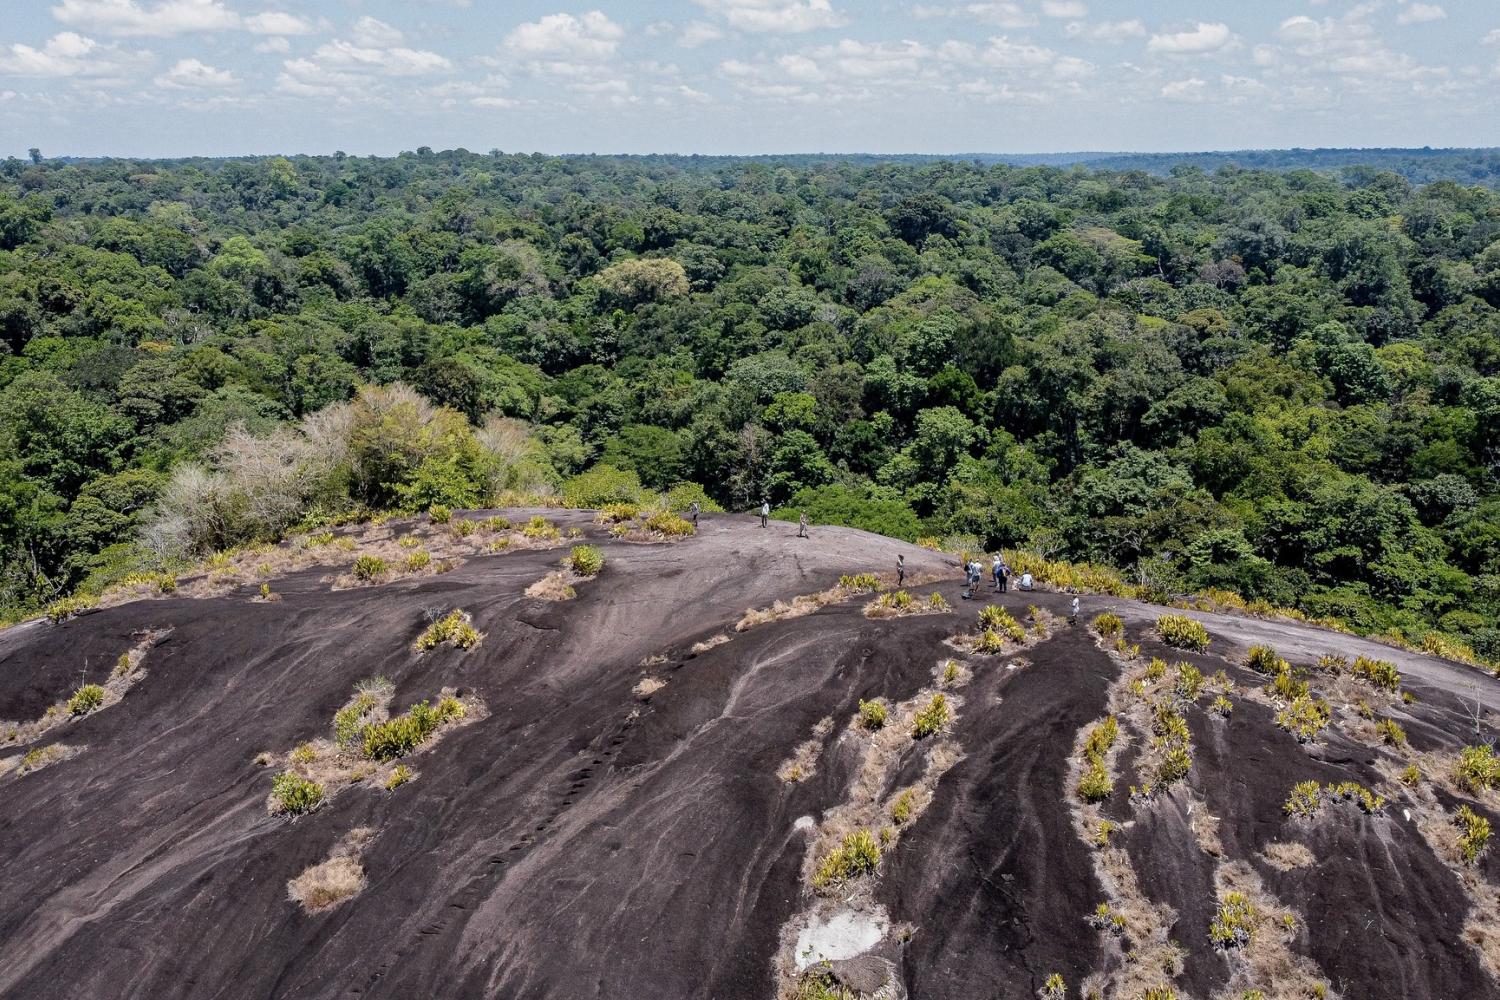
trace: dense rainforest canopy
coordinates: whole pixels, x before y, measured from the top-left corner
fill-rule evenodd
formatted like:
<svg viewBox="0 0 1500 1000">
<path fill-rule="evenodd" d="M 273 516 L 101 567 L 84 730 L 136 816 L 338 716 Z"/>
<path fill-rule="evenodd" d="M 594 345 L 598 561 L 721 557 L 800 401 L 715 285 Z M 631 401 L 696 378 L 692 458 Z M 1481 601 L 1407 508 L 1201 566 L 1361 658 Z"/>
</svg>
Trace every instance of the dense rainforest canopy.
<svg viewBox="0 0 1500 1000">
<path fill-rule="evenodd" d="M 308 421 L 368 387 L 403 382 L 457 415 L 423 418 L 434 440 L 462 439 L 471 423 L 527 459 L 526 488 L 547 489 L 602 463 L 657 489 L 692 481 L 730 510 L 771 504 L 904 537 L 948 535 L 1114 565 L 1169 592 L 1220 586 L 1372 630 L 1444 631 L 1496 657 L 1500 643 L 1500 194 L 1443 180 L 1422 186 L 1380 169 L 1269 172 L 1180 166 L 1169 175 L 957 162 L 841 162 L 486 155 L 422 151 L 389 159 L 345 157 L 178 161 L 20 162 L 0 164 L 0 615 L 18 613 L 163 557 L 143 536 L 179 469 L 223 463 L 226 438 L 272 440 L 300 420 L 304 443 L 326 439 Z M 441 482 L 473 480 L 463 444 L 398 475 L 371 461 L 384 411 L 369 399 L 345 406 L 339 447 L 367 449 L 341 496 L 402 508 L 449 497 Z"/>
</svg>

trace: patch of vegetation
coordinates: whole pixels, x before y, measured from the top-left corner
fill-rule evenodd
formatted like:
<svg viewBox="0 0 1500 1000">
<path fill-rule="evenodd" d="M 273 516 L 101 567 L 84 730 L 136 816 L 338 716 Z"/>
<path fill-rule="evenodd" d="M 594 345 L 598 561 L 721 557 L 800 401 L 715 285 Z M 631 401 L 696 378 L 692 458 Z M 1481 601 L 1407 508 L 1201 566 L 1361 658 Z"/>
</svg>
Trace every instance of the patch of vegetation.
<svg viewBox="0 0 1500 1000">
<path fill-rule="evenodd" d="M 1026 637 L 1026 630 L 1005 609 L 996 605 L 985 605 L 979 613 L 979 622 L 984 630 L 998 632 L 1015 642 L 1023 642 Z"/>
<path fill-rule="evenodd" d="M 464 717 L 465 708 L 457 698 L 445 697 L 434 708 L 425 700 L 412 706 L 407 712 L 383 722 L 366 726 L 362 733 L 363 755 L 374 760 L 391 760 L 409 754 L 429 738 L 443 723 Z"/>
<path fill-rule="evenodd" d="M 1110 639 L 1123 634 L 1123 621 L 1115 614 L 1111 612 L 1103 612 L 1093 620 L 1092 625 L 1095 632 L 1105 639 Z"/>
<path fill-rule="evenodd" d="M 915 600 L 910 593 L 903 589 L 880 594 L 876 599 L 866 606 L 865 613 L 868 617 L 880 617 L 885 615 L 900 614 L 911 611 L 915 605 Z"/>
<path fill-rule="evenodd" d="M 1210 939 L 1216 946 L 1227 950 L 1244 947 L 1249 944 L 1254 934 L 1256 911 L 1242 892 L 1229 892 L 1224 895 L 1217 912 L 1210 924 L 1209 933 Z"/>
<path fill-rule="evenodd" d="M 587 578 L 596 576 L 602 569 L 605 563 L 605 558 L 601 549 L 592 545 L 579 545 L 572 548 L 569 556 L 568 563 L 573 572 L 579 576 Z"/>
<path fill-rule="evenodd" d="M 386 781 L 384 786 L 387 791 L 393 791 L 412 780 L 416 774 L 412 769 L 403 764 L 397 764 Z"/>
<path fill-rule="evenodd" d="M 1400 781 L 1408 787 L 1415 788 L 1419 785 L 1422 779 L 1422 773 L 1419 767 L 1415 764 L 1411 764 L 1404 768 L 1400 775 Z"/>
<path fill-rule="evenodd" d="M 1295 671 L 1289 669 L 1276 674 L 1266 690 L 1274 698 L 1286 703 L 1310 697 L 1310 688 L 1307 682 L 1298 677 Z"/>
<path fill-rule="evenodd" d="M 1357 804 L 1362 811 L 1368 814 L 1374 814 L 1380 812 L 1386 804 L 1385 798 L 1356 782 L 1347 781 L 1338 783 L 1331 783 L 1325 786 L 1324 791 L 1325 796 L 1334 801 L 1345 801 Z"/>
<path fill-rule="evenodd" d="M 87 714 L 97 709 L 103 705 L 106 692 L 102 686 L 95 684 L 84 684 L 71 697 L 67 703 L 67 710 L 71 716 L 79 716 Z"/>
<path fill-rule="evenodd" d="M 867 730 L 874 731 L 881 729 L 886 724 L 888 712 L 884 703 L 877 699 L 870 701 L 861 700 L 858 705 L 859 721 L 860 725 Z"/>
<path fill-rule="evenodd" d="M 1209 634 L 1202 624 L 1184 615 L 1166 614 L 1159 617 L 1156 624 L 1159 635 L 1166 644 L 1178 648 L 1199 651 L 1206 650 L 1210 643 Z"/>
<path fill-rule="evenodd" d="M 908 789 L 897 796 L 891 808 L 890 814 L 893 822 L 899 825 L 905 824 L 910 820 L 915 806 L 916 794 L 914 790 Z"/>
<path fill-rule="evenodd" d="M 1383 691 L 1394 694 L 1400 690 L 1401 676 L 1393 662 L 1373 659 L 1360 654 L 1354 661 L 1349 670 L 1352 675 Z"/>
<path fill-rule="evenodd" d="M 1257 645 L 1249 648 L 1247 659 L 1247 665 L 1253 670 L 1261 674 L 1273 677 L 1291 670 L 1291 664 L 1279 656 L 1275 649 L 1269 646 Z"/>
<path fill-rule="evenodd" d="M 1075 788 L 1080 798 L 1087 802 L 1097 802 L 1107 798 L 1114 788 L 1105 763 L 1106 756 L 1118 739 L 1119 729 L 1117 718 L 1109 716 L 1089 729 L 1083 745 L 1084 770 Z"/>
<path fill-rule="evenodd" d="M 300 815 L 314 810 L 324 801 L 325 793 L 323 786 L 292 771 L 284 771 L 274 779 L 271 793 L 272 811 L 282 815 Z"/>
<path fill-rule="evenodd" d="M 985 630 L 980 632 L 974 640 L 973 647 L 975 652 L 986 655 L 994 655 L 1004 652 L 1006 638 L 999 633 L 991 630 Z"/>
<path fill-rule="evenodd" d="M 1464 864 L 1475 865 L 1486 850 L 1491 836 L 1491 824 L 1487 818 L 1480 815 L 1467 805 L 1461 805 L 1457 811 L 1455 821 L 1459 829 L 1459 852 Z"/>
<path fill-rule="evenodd" d="M 383 558 L 369 554 L 365 554 L 358 557 L 353 565 L 352 572 L 355 578 L 363 582 L 372 582 L 384 576 L 388 570 L 387 564 Z"/>
<path fill-rule="evenodd" d="M 1153 775 L 1157 786 L 1165 787 L 1185 778 L 1191 769 L 1190 732 L 1185 718 L 1168 703 L 1163 702 L 1156 705 L 1153 713 L 1152 728 L 1152 746 L 1160 755 Z"/>
<path fill-rule="evenodd" d="M 561 532 L 559 528 L 549 522 L 541 515 L 533 515 L 522 529 L 522 534 L 525 538 L 538 541 L 555 541 L 561 538 Z"/>
<path fill-rule="evenodd" d="M 1234 710 L 1234 703 L 1227 697 L 1223 695 L 1217 695 L 1210 705 L 1209 711 L 1214 714 L 1226 719 L 1230 717 Z"/>
<path fill-rule="evenodd" d="M 666 510 L 650 515 L 644 522 L 645 530 L 671 538 L 680 538 L 693 535 L 696 530 L 690 521 Z"/>
<path fill-rule="evenodd" d="M 1303 781 L 1294 786 L 1290 795 L 1283 807 L 1283 811 L 1289 816 L 1296 818 L 1310 818 L 1316 814 L 1321 804 L 1321 787 L 1317 781 Z"/>
<path fill-rule="evenodd" d="M 448 506 L 441 504 L 434 504 L 429 507 L 428 512 L 430 518 L 433 524 L 444 525 L 448 524 L 451 520 L 452 516 L 452 510 Z"/>
<path fill-rule="evenodd" d="M 842 883 L 866 874 L 872 874 L 877 871 L 881 855 L 881 850 L 875 838 L 866 830 L 857 830 L 845 836 L 840 845 L 826 857 L 813 876 L 813 887 L 822 888 Z"/>
<path fill-rule="evenodd" d="M 1181 662 L 1176 665 L 1177 675 L 1174 685 L 1174 692 L 1178 698 L 1190 702 L 1195 701 L 1201 692 L 1204 684 L 1204 677 L 1200 670 L 1192 664 L 1185 662 Z"/>
<path fill-rule="evenodd" d="M 49 621 L 54 624 L 58 624 L 83 612 L 95 608 L 98 602 L 96 597 L 81 593 L 54 601 L 46 607 L 45 614 Z"/>
<path fill-rule="evenodd" d="M 477 646 L 483 636 L 472 625 L 468 614 L 460 609 L 455 609 L 442 618 L 431 623 L 416 640 L 415 646 L 418 650 L 425 651 L 433 649 L 446 642 L 461 650 L 467 650 Z"/>
<path fill-rule="evenodd" d="M 1500 760 L 1489 745 L 1464 747 L 1461 751 L 1455 766 L 1454 777 L 1459 785 L 1470 792 L 1475 794 L 1495 788 L 1500 782 Z"/>
<path fill-rule="evenodd" d="M 927 601 L 928 610 L 935 612 L 947 612 L 952 610 L 951 605 L 939 592 L 934 591 L 929 594 Z"/>
<path fill-rule="evenodd" d="M 1049 974 L 1039 992 L 1039 997 L 1043 1000 L 1065 1000 L 1066 994 L 1066 986 L 1064 978 L 1057 972 Z"/>
<path fill-rule="evenodd" d="M 945 694 L 939 693 L 933 696 L 926 707 L 916 714 L 913 723 L 912 735 L 916 739 L 922 739 L 940 732 L 950 719 L 950 714 Z"/>
<path fill-rule="evenodd" d="M 408 554 L 403 561 L 403 569 L 409 573 L 417 572 L 430 566 L 432 560 L 430 554 L 424 550 Z"/>
<path fill-rule="evenodd" d="M 1385 744 L 1397 747 L 1407 746 L 1408 740 L 1405 730 L 1400 724 L 1389 718 L 1385 718 L 1376 723 L 1376 730 Z"/>
<path fill-rule="evenodd" d="M 859 573 L 861 574 L 845 575 L 841 576 L 838 583 L 839 588 L 852 594 L 874 593 L 883 589 L 884 584 L 878 575 L 873 573 Z"/>
<path fill-rule="evenodd" d="M 1301 744 L 1313 741 L 1332 720 L 1332 711 L 1327 702 L 1304 694 L 1292 699 L 1276 716 L 1277 725 L 1293 734 Z"/>
</svg>

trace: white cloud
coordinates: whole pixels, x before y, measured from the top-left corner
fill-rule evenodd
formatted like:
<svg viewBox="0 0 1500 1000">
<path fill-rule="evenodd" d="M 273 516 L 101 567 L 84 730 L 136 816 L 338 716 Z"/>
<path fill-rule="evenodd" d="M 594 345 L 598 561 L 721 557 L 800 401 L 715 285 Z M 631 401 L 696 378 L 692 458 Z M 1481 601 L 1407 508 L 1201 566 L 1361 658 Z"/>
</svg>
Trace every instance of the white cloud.
<svg viewBox="0 0 1500 1000">
<path fill-rule="evenodd" d="M 714 25 L 700 21 L 694 21 L 683 27 L 678 37 L 678 44 L 685 48 L 694 48 L 724 38 L 724 33 Z"/>
<path fill-rule="evenodd" d="M 337 71 L 366 71 L 388 76 L 411 76 L 428 74 L 451 69 L 453 64 L 445 57 L 433 52 L 400 47 L 362 46 L 345 40 L 335 40 L 321 46 L 314 52 L 312 59 L 324 68 Z"/>
<path fill-rule="evenodd" d="M 210 66 L 195 58 L 187 58 L 178 61 L 166 72 L 156 77 L 155 82 L 158 86 L 177 89 L 207 89 L 231 87 L 238 82 L 231 72 Z"/>
<path fill-rule="evenodd" d="M 1143 22 L 1137 19 L 1090 24 L 1074 21 L 1065 26 L 1065 33 L 1071 37 L 1083 37 L 1091 40 L 1115 43 L 1122 42 L 1127 39 L 1145 37 L 1148 32 Z"/>
<path fill-rule="evenodd" d="M 823 28 L 839 27 L 848 22 L 847 18 L 832 7 L 830 0 L 694 0 L 698 5 L 723 17 L 731 27 L 743 31 L 757 33 L 800 33 Z"/>
<path fill-rule="evenodd" d="M 1500 27 L 1491 31 L 1482 39 L 1482 44 L 1491 45 L 1500 45 Z"/>
<path fill-rule="evenodd" d="M 1078 0 L 1043 0 L 1041 8 L 1043 14 L 1048 17 L 1062 19 L 1074 19 L 1086 17 L 1088 13 L 1088 9 L 1086 5 Z"/>
<path fill-rule="evenodd" d="M 1147 43 L 1148 51 L 1165 54 L 1200 54 L 1216 51 L 1223 48 L 1233 40 L 1233 34 L 1226 24 L 1199 22 L 1194 28 L 1174 33 L 1153 35 Z"/>
<path fill-rule="evenodd" d="M 316 30 L 313 24 L 300 16 L 280 11 L 271 11 L 258 14 L 245 18 L 243 22 L 245 29 L 255 34 L 274 36 L 297 36 L 311 34 Z"/>
<path fill-rule="evenodd" d="M 952 6 L 918 6 L 913 9 L 913 14 L 919 18 L 958 17 L 972 19 L 1005 29 L 1012 30 L 1033 26 L 1038 23 L 1036 17 L 1025 10 L 1017 3 L 1005 0 L 997 2 L 983 2 Z"/>
<path fill-rule="evenodd" d="M 290 51 L 291 45 L 287 38 L 278 36 L 266 38 L 254 45 L 253 50 L 261 53 L 284 54 Z"/>
<path fill-rule="evenodd" d="M 147 7 L 137 0 L 64 0 L 50 10 L 56 19 L 67 25 L 101 33 L 122 36 L 170 37 L 193 32 L 229 30 L 240 27 L 240 17 L 220 0 L 163 0 Z"/>
<path fill-rule="evenodd" d="M 1184 102 L 1195 102 L 1203 100 L 1207 86 L 1206 80 L 1198 78 L 1191 78 L 1168 83 L 1160 89 L 1161 96 L 1169 100 Z"/>
<path fill-rule="evenodd" d="M 1286 19 L 1278 28 L 1277 35 L 1283 45 L 1262 47 L 1256 54 L 1257 63 L 1277 67 L 1283 72 L 1341 76 L 1344 86 L 1370 88 L 1382 80 L 1409 82 L 1448 75 L 1443 67 L 1424 67 L 1409 55 L 1390 49 L 1366 19 L 1373 8 L 1361 5 L 1338 18 L 1315 19 L 1301 15 Z"/>
<path fill-rule="evenodd" d="M 534 59 L 558 62 L 596 62 L 612 58 L 625 34 L 624 29 L 599 10 L 595 10 L 578 17 L 565 13 L 554 14 L 516 27 L 505 38 L 504 47 L 513 54 Z"/>
<path fill-rule="evenodd" d="M 1431 22 L 1444 19 L 1448 16 L 1445 9 L 1439 5 L 1419 2 L 1404 6 L 1397 16 L 1398 23 L 1405 25 Z"/>
<path fill-rule="evenodd" d="M 404 39 L 402 32 L 389 24 L 369 16 L 363 16 L 356 21 L 353 27 L 352 39 L 355 45 L 370 48 L 387 48 L 400 45 Z"/>
<path fill-rule="evenodd" d="M 119 76 L 149 64 L 153 59 L 149 53 L 127 53 L 112 44 L 103 44 L 73 32 L 62 32 L 49 39 L 40 49 L 17 43 L 0 52 L 0 74 L 47 78 L 94 78 Z"/>
</svg>

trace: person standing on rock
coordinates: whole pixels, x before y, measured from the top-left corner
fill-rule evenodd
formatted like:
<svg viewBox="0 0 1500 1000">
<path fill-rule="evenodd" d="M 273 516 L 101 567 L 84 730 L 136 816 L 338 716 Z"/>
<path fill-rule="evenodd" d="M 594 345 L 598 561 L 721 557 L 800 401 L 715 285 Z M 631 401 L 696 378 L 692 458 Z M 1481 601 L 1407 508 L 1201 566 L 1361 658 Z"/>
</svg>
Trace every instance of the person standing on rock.
<svg viewBox="0 0 1500 1000">
<path fill-rule="evenodd" d="M 996 592 L 1002 591 L 1002 577 L 1003 563 L 1000 555 L 998 553 L 993 557 L 992 568 L 993 585 Z"/>
<path fill-rule="evenodd" d="M 759 513 L 762 528 L 767 528 L 770 509 L 768 501 L 763 500 Z"/>
<path fill-rule="evenodd" d="M 902 587 L 904 584 L 905 573 L 904 554 L 898 554 L 897 566 L 898 588 Z"/>
<path fill-rule="evenodd" d="M 804 510 L 799 513 L 799 538 L 808 538 L 808 521 Z"/>
<path fill-rule="evenodd" d="M 1002 559 L 1000 567 L 1000 592 L 1004 593 L 1008 591 L 1008 581 L 1011 574 L 1011 569 Z"/>
<path fill-rule="evenodd" d="M 696 500 L 690 504 L 689 511 L 691 522 L 695 530 L 697 529 L 699 520 L 700 506 Z"/>
</svg>

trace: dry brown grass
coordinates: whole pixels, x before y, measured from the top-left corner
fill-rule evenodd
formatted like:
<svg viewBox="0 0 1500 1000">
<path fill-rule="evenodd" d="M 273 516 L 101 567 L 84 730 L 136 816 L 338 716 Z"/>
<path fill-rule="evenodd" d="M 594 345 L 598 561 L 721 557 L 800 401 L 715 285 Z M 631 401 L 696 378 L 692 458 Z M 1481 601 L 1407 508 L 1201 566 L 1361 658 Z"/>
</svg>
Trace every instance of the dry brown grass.
<svg viewBox="0 0 1500 1000">
<path fill-rule="evenodd" d="M 172 629 L 149 629 L 133 634 L 137 641 L 110 666 L 107 677 L 99 678 L 93 669 L 88 678 L 104 689 L 103 701 L 93 712 L 101 711 L 118 703 L 134 685 L 146 676 L 143 665 L 150 650 L 172 633 Z M 68 697 L 64 698 L 48 707 L 40 718 L 27 722 L 0 722 L 0 746 L 23 746 L 36 741 L 52 730 L 72 720 L 67 707 Z"/>
<path fill-rule="evenodd" d="M 633 687 L 633 694 L 637 697 L 643 698 L 648 697 L 666 686 L 667 681 L 654 677 L 644 677 Z"/>
<path fill-rule="evenodd" d="M 702 641 L 696 643 L 690 648 L 690 652 L 694 655 L 701 654 L 730 641 L 731 637 L 727 634 L 721 633 Z"/>
<path fill-rule="evenodd" d="M 288 882 L 288 897 L 300 904 L 306 912 L 315 912 L 330 908 L 358 894 L 366 885 L 365 873 L 360 859 L 362 852 L 374 835 L 373 829 L 361 827 L 350 831 L 333 849 L 326 860 L 310 867 Z"/>
<path fill-rule="evenodd" d="M 528 586 L 524 592 L 526 597 L 559 602 L 571 600 L 578 596 L 573 584 L 577 578 L 568 570 L 556 570 L 549 573 L 541 579 Z"/>
<path fill-rule="evenodd" d="M 816 762 L 834 726 L 834 720 L 830 717 L 824 717 L 815 724 L 812 731 L 812 738 L 798 745 L 791 756 L 779 766 L 776 773 L 779 780 L 791 784 L 806 780 L 816 773 Z"/>
<path fill-rule="evenodd" d="M 788 601 L 777 600 L 770 607 L 747 610 L 735 627 L 735 631 L 742 632 L 764 624 L 803 617 L 829 605 L 869 594 L 870 590 L 862 588 L 849 588 L 836 585 L 830 588 L 809 594 L 796 596 Z M 927 573 L 910 575 L 905 587 L 912 588 L 950 578 L 952 574 Z M 895 575 L 890 573 L 874 574 L 880 581 L 879 590 L 889 589 L 895 582 Z"/>
<path fill-rule="evenodd" d="M 1272 867 L 1282 872 L 1312 866 L 1316 861 L 1316 856 L 1306 845 L 1295 841 L 1269 843 L 1262 852 L 1262 857 Z"/>
<path fill-rule="evenodd" d="M 1241 947 L 1227 950 L 1231 973 L 1230 983 L 1220 995 L 1224 998 L 1238 998 L 1247 990 L 1258 989 L 1271 997 L 1325 997 L 1336 1000 L 1338 995 L 1315 963 L 1290 947 L 1300 933 L 1301 921 L 1268 892 L 1258 874 L 1246 862 L 1236 861 L 1220 865 L 1215 876 L 1216 892 L 1221 903 L 1230 892 L 1242 893 L 1254 911 L 1248 922 L 1251 933 L 1250 940 Z M 1288 926 L 1284 918 L 1291 915 L 1292 923 Z"/>
<path fill-rule="evenodd" d="M 12 773 L 20 776 L 27 776 L 52 765 L 72 758 L 82 753 L 85 748 L 58 743 L 35 749 L 0 760 L 0 778 Z"/>
</svg>

